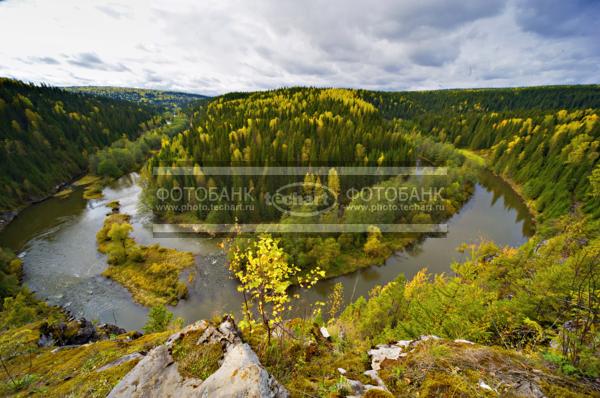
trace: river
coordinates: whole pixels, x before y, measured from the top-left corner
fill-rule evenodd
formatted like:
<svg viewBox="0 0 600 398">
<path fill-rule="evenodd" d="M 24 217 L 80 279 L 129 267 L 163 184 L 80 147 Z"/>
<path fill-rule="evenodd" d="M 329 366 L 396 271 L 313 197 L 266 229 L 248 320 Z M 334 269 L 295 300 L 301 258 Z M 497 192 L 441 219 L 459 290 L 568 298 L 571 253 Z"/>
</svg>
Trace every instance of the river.
<svg viewBox="0 0 600 398">
<path fill-rule="evenodd" d="M 141 191 L 136 174 L 129 174 L 104 189 L 104 198 L 100 200 L 84 200 L 82 188 L 75 188 L 73 193 L 66 198 L 54 197 L 25 209 L 0 234 L 0 246 L 10 247 L 21 256 L 24 262 L 24 283 L 40 297 L 52 304 L 60 305 L 68 309 L 76 316 L 84 316 L 89 319 L 113 323 L 128 329 L 140 329 L 145 323 L 148 309 L 134 303 L 126 289 L 101 275 L 106 266 L 106 257 L 97 252 L 95 236 L 109 210 L 104 206 L 115 199 L 121 202 L 121 211 L 132 215 L 133 235 L 137 242 L 144 244 L 158 243 L 164 246 L 193 252 L 196 259 L 196 277 L 189 289 L 189 297 L 170 310 L 188 322 L 226 312 L 239 312 L 241 298 L 226 268 L 224 256 L 217 247 L 217 240 L 179 237 L 159 238 L 153 236 L 151 214 L 140 206 L 139 197 Z M 336 282 L 343 282 L 346 303 L 367 294 L 374 286 L 387 283 L 403 273 L 408 279 L 424 266 L 434 273 L 450 272 L 450 263 L 465 258 L 455 250 L 462 243 L 490 239 L 501 245 L 519 246 L 533 234 L 532 221 L 525 205 L 508 184 L 490 173 L 482 173 L 473 195 L 461 210 L 448 221 L 448 232 L 443 237 L 427 238 L 410 250 L 393 256 L 384 265 L 372 267 L 344 276 L 320 282 L 311 290 L 303 293 L 302 305 L 307 309 L 309 303 L 325 299 Z"/>
</svg>

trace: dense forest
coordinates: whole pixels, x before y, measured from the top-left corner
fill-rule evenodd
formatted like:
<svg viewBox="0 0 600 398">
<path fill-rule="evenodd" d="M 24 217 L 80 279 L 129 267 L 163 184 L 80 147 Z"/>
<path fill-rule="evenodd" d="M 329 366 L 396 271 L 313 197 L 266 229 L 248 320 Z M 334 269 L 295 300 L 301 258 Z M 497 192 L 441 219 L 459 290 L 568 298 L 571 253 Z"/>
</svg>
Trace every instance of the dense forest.
<svg viewBox="0 0 600 398">
<path fill-rule="evenodd" d="M 188 123 L 186 114 L 178 114 L 172 119 L 165 120 L 163 117 L 157 116 L 145 122 L 138 138 L 133 141 L 126 137 L 124 137 L 114 142 L 109 146 L 99 150 L 89 157 L 89 172 L 93 175 L 116 178 L 130 172 L 140 170 L 151 151 L 160 149 L 163 139 L 172 137 L 185 129 Z"/>
<path fill-rule="evenodd" d="M 525 196 L 540 214 L 540 221 L 554 218 L 569 211 L 573 205 L 581 206 L 583 211 L 597 218 L 600 214 L 600 200 L 593 195 L 594 190 L 589 181 L 593 170 L 598 170 L 600 127 L 598 111 L 600 104 L 600 86 L 558 86 L 508 89 L 456 90 L 404 93 L 385 93 L 361 92 L 362 96 L 371 101 L 387 116 L 414 120 L 424 133 L 440 142 L 447 142 L 459 147 L 485 152 L 494 171 L 521 186 Z"/>
<path fill-rule="evenodd" d="M 257 93 L 235 93 L 224 95 L 195 112 L 191 130 L 166 145 L 148 166 L 187 166 L 196 170 L 194 174 L 201 174 L 201 167 L 215 165 L 262 165 L 311 166 L 318 169 L 321 164 L 352 166 L 383 166 L 414 163 L 417 158 L 423 158 L 442 165 L 446 159 L 428 159 L 420 145 L 411 134 L 416 131 L 438 142 L 484 152 L 494 171 L 521 186 L 543 220 L 563 214 L 574 204 L 581 205 L 584 211 L 598 216 L 599 203 L 593 196 L 589 176 L 597 163 L 600 128 L 596 109 L 600 106 L 597 86 L 563 86 L 515 89 L 457 90 L 428 92 L 394 93 L 341 90 L 291 89 Z M 212 183 L 208 177 L 196 175 L 196 181 L 188 177 L 163 175 L 157 183 L 161 186 L 193 186 Z M 260 195 L 263 185 L 276 186 L 282 180 L 272 179 L 256 181 L 241 178 L 236 184 L 255 186 Z M 260 208 L 260 220 L 272 218 L 267 209 Z M 341 176 L 341 189 L 348 186 L 347 179 Z M 553 185 L 544 184 L 549 180 L 556 181 Z M 208 215 L 199 213 L 201 219 Z"/>
<path fill-rule="evenodd" d="M 148 163 L 146 173 L 148 180 L 146 198 L 156 214 L 167 220 L 201 221 L 207 224 L 219 224 L 280 222 L 284 225 L 313 224 L 336 224 L 375 225 L 369 234 L 342 234 L 293 236 L 283 235 L 284 245 L 294 262 L 307 272 L 317 266 L 329 276 L 350 272 L 357 268 L 380 263 L 395 251 L 413 242 L 414 237 L 384 237 L 376 226 L 383 223 L 430 224 L 442 222 L 457 211 L 470 195 L 473 179 L 462 157 L 443 144 L 437 143 L 415 132 L 410 124 L 387 120 L 369 103 L 359 98 L 356 92 L 336 89 L 302 89 L 298 88 L 257 93 L 249 95 L 226 95 L 194 113 L 191 129 L 164 143 L 161 149 Z M 382 197 L 365 200 L 360 195 L 348 196 L 347 189 L 359 190 L 377 183 L 380 191 L 402 187 L 408 191 L 438 187 L 443 192 L 442 196 L 421 204 L 440 210 L 424 212 L 414 208 L 402 209 L 402 205 L 411 206 L 408 200 L 401 201 L 398 195 L 391 204 Z M 337 171 L 340 167 L 364 167 L 381 168 L 399 166 L 414 166 L 421 157 L 434 165 L 457 166 L 446 175 L 421 178 L 403 176 L 388 180 L 393 176 L 346 175 Z M 266 172 L 271 167 L 306 167 L 309 171 L 303 175 L 269 174 L 224 176 L 205 174 L 206 169 L 215 166 L 254 166 Z M 156 190 L 191 189 L 225 189 L 252 192 L 252 200 L 243 195 L 219 198 L 218 204 L 208 196 L 189 195 L 159 199 Z M 286 213 L 274 206 L 270 199 L 277 189 L 291 185 L 295 187 L 294 194 L 312 198 L 296 205 Z M 187 167 L 191 172 L 186 175 L 171 173 L 171 167 Z M 164 167 L 167 172 L 157 175 L 153 170 Z M 389 207 L 387 211 L 372 211 L 378 206 Z"/>
<path fill-rule="evenodd" d="M 8 79 L 0 79 L 0 209 L 7 210 L 14 209 L 26 203 L 42 199 L 55 190 L 57 186 L 86 171 L 89 155 L 123 137 L 135 138 L 144 127 L 144 122 L 151 118 L 152 110 L 134 103 L 104 98 L 84 96 L 67 92 L 61 89 L 44 86 L 37 86 Z"/>
<path fill-rule="evenodd" d="M 232 186 L 253 187 L 260 201 L 257 211 L 252 214 L 219 212 L 213 215 L 200 211 L 196 215 L 201 219 L 208 218 L 218 222 L 231 221 L 236 215 L 240 222 L 271 220 L 281 215 L 271 206 L 265 205 L 264 194 L 273 188 L 295 181 L 286 176 L 236 176 L 232 179 L 225 176 L 203 176 L 202 166 L 240 166 L 244 165 L 267 166 L 315 166 L 315 172 L 320 164 L 355 166 L 381 166 L 407 163 L 414 159 L 410 145 L 400 129 L 390 127 L 371 104 L 361 100 L 353 93 L 340 90 L 293 89 L 259 93 L 236 99 L 227 96 L 217 99 L 193 114 L 192 128 L 164 145 L 161 150 L 147 165 L 154 184 L 161 187 Z M 196 172 L 187 176 L 165 174 L 156 176 L 152 175 L 153 167 L 188 166 Z M 347 184 L 347 178 L 341 175 L 340 183 L 343 188 Z"/>
<path fill-rule="evenodd" d="M 469 196 L 469 186 L 476 168 L 453 148 L 465 148 L 483 155 L 493 171 L 507 179 L 520 191 L 542 224 L 577 207 L 596 218 L 600 215 L 600 199 L 594 195 L 592 172 L 598 163 L 600 124 L 595 109 L 578 109 L 584 104 L 594 105 L 598 101 L 597 86 L 522 89 L 456 90 L 416 93 L 385 93 L 332 89 L 287 89 L 256 93 L 232 93 L 219 98 L 194 113 L 192 128 L 164 145 L 159 153 L 151 159 L 146 169 L 150 193 L 158 189 L 244 187 L 252 190 L 258 199 L 255 210 L 247 211 L 243 197 L 222 199 L 235 210 L 211 209 L 209 197 L 184 196 L 159 201 L 153 192 L 146 195 L 157 214 L 168 220 L 218 223 L 279 221 L 285 224 L 312 223 L 440 223 L 455 213 Z M 311 193 L 320 184 L 337 192 L 369 186 L 379 188 L 403 186 L 444 187 L 443 211 L 425 213 L 407 210 L 367 211 L 390 201 L 336 195 L 336 209 L 312 218 L 287 216 L 268 203 L 268 196 L 275 188 L 296 182 L 298 192 Z M 379 236 L 374 243 L 369 234 L 283 238 L 283 244 L 293 261 L 305 270 L 319 265 L 331 276 L 383 261 L 389 255 L 413 241 Z M 450 166 L 449 176 L 442 178 L 412 180 L 404 178 L 383 182 L 383 178 L 337 175 L 336 166 L 371 166 L 414 165 L 418 159 L 432 165 Z M 315 171 L 304 176 L 206 176 L 202 168 L 215 165 L 308 166 Z M 188 167 L 189 175 L 171 175 L 170 167 Z M 319 210 L 318 202 L 300 209 L 305 212 Z M 167 171 L 157 176 L 153 171 L 162 165 Z"/>
<path fill-rule="evenodd" d="M 466 113 L 474 111 L 485 112 L 536 111 L 549 111 L 585 109 L 591 108 L 595 109 L 600 108 L 600 100 L 598 93 L 600 86 L 596 85 L 578 85 L 576 86 L 551 86 L 512 88 L 456 89 L 428 91 L 396 92 L 385 92 L 358 90 L 361 96 L 378 107 L 386 118 L 420 119 L 425 114 L 446 114 L 450 112 L 461 113 Z"/>
</svg>

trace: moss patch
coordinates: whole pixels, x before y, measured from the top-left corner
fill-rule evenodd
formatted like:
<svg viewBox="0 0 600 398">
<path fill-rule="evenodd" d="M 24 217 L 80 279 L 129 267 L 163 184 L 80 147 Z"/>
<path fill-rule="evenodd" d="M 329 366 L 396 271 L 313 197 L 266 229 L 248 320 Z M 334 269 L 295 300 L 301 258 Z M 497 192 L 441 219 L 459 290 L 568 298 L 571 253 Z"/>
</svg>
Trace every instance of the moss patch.
<svg viewBox="0 0 600 398">
<path fill-rule="evenodd" d="M 172 352 L 173 357 L 177 363 L 179 372 L 185 377 L 204 380 L 217 371 L 220 366 L 219 363 L 224 354 L 220 343 L 201 344 L 201 345 L 196 344 L 203 331 L 195 331 L 188 334 L 174 345 Z"/>
<path fill-rule="evenodd" d="M 568 391 L 575 396 L 594 396 L 588 386 L 565 377 L 558 376 L 529 357 L 499 348 L 465 344 L 442 340 L 422 342 L 404 358 L 394 361 L 384 361 L 379 374 L 394 395 L 429 397 L 450 396 L 461 397 L 512 396 L 518 383 L 524 381 L 533 381 L 548 396 L 558 396 L 550 391 Z M 494 390 L 490 390 L 480 387 L 481 381 Z"/>
<path fill-rule="evenodd" d="M 99 182 L 101 179 L 101 177 L 88 174 L 73 183 L 73 185 L 78 186 L 84 186 L 91 185 L 91 184 Z"/>
<path fill-rule="evenodd" d="M 475 151 L 467 149 L 457 149 L 457 151 L 467 159 L 479 167 L 486 167 L 488 163 L 487 162 L 486 158 L 480 154 L 475 152 Z"/>
<path fill-rule="evenodd" d="M 93 184 L 86 187 L 83 194 L 83 198 L 87 200 L 98 199 L 104 198 L 103 197 L 102 189 L 104 187 L 100 184 Z"/>
</svg>

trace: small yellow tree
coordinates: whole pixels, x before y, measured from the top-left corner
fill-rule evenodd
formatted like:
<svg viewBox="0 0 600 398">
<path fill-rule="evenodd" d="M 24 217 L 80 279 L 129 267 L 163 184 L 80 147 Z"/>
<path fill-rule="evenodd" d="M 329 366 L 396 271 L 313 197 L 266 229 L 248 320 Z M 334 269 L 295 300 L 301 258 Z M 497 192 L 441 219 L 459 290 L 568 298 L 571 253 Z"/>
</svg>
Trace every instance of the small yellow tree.
<svg viewBox="0 0 600 398">
<path fill-rule="evenodd" d="M 317 267 L 304 276 L 299 275 L 301 269 L 288 263 L 287 257 L 283 249 L 279 247 L 279 242 L 268 235 L 264 235 L 244 252 L 235 252 L 231 259 L 230 268 L 240 282 L 237 290 L 243 293 L 245 298 L 244 311 L 247 317 L 252 317 L 248 301 L 256 305 L 257 310 L 268 336 L 268 344 L 270 344 L 273 329 L 282 322 L 284 311 L 291 309 L 290 302 L 292 298 L 287 291 L 290 286 L 295 283 L 305 288 L 311 288 L 325 273 Z"/>
<path fill-rule="evenodd" d="M 330 168 L 328 172 L 327 184 L 330 191 L 334 193 L 335 197 L 336 201 L 340 193 L 341 188 L 340 181 L 337 171 L 335 168 Z"/>
<path fill-rule="evenodd" d="M 131 239 L 128 234 L 134 229 L 129 223 L 125 222 L 121 223 L 113 223 L 107 234 L 113 244 L 109 250 L 109 262 L 115 264 L 120 264 L 126 261 L 127 255 L 127 247 L 128 243 Z"/>
<path fill-rule="evenodd" d="M 368 256 L 373 257 L 385 257 L 389 254 L 389 250 L 387 246 L 382 242 L 382 234 L 379 228 L 375 226 L 371 225 L 368 228 L 368 235 L 367 240 L 364 245 L 364 251 Z"/>
</svg>

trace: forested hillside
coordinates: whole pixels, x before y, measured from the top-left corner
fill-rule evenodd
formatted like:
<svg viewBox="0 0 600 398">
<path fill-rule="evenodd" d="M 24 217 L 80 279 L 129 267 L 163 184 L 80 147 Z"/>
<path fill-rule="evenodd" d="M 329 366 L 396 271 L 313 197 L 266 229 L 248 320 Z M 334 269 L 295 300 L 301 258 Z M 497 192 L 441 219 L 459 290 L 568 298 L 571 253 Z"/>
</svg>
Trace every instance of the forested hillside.
<svg viewBox="0 0 600 398">
<path fill-rule="evenodd" d="M 415 159 L 413 147 L 399 126 L 389 125 L 372 105 L 358 98 L 353 92 L 333 89 L 325 90 L 303 88 L 262 92 L 246 95 L 227 95 L 219 98 L 195 112 L 192 122 L 192 128 L 164 145 L 161 150 L 148 164 L 149 171 L 158 166 L 187 166 L 196 170 L 195 175 L 182 176 L 172 175 L 151 176 L 153 184 L 166 188 L 177 187 L 217 186 L 217 181 L 201 175 L 201 168 L 205 166 L 267 165 L 278 166 L 312 166 L 317 167 L 321 165 L 368 166 L 408 164 Z M 254 214 L 222 214 L 214 222 L 232 220 L 236 215 L 242 222 L 278 219 L 282 214 L 264 203 L 264 194 L 295 180 L 287 176 L 236 176 L 235 180 L 221 176 L 218 186 L 253 187 L 258 198 L 263 198 Z M 200 219 L 218 217 L 201 211 L 196 214 Z M 346 175 L 340 177 L 342 187 L 347 186 L 349 181 Z"/>
<path fill-rule="evenodd" d="M 152 105 L 164 108 L 168 108 L 172 110 L 176 108 L 183 108 L 191 104 L 200 100 L 208 99 L 209 97 L 198 94 L 168 91 L 134 88 L 101 86 L 82 86 L 78 87 L 64 87 L 66 91 L 110 98 L 134 102 L 145 105 Z"/>
<path fill-rule="evenodd" d="M 531 111 L 568 109 L 567 110 L 594 108 L 600 108 L 600 85 L 578 85 L 576 86 L 549 86 L 514 88 L 454 89 L 446 90 L 399 92 L 383 92 L 359 90 L 361 96 L 378 107 L 387 118 L 422 118 L 424 114 L 445 114 L 449 112 L 466 113 L 474 111 L 487 112 Z"/>
<path fill-rule="evenodd" d="M 425 134 L 430 135 L 440 142 L 447 142 L 463 148 L 483 151 L 487 154 L 493 170 L 522 187 L 525 196 L 540 214 L 540 221 L 551 219 L 566 213 L 574 206 L 581 206 L 583 211 L 596 217 L 600 216 L 600 199 L 592 194 L 594 190 L 589 181 L 593 170 L 598 170 L 598 159 L 600 155 L 600 86 L 558 86 L 506 89 L 456 90 L 402 93 L 385 93 L 361 92 L 363 96 L 376 105 L 388 117 L 407 118 L 416 121 Z"/>
<path fill-rule="evenodd" d="M 284 225 L 315 224 L 336 224 L 373 225 L 388 223 L 439 223 L 455 213 L 470 196 L 473 180 L 461 157 L 447 148 L 421 136 L 408 125 L 384 119 L 376 108 L 349 90 L 296 88 L 249 94 L 230 94 L 217 99 L 195 113 L 191 129 L 164 143 L 158 154 L 151 159 L 146 168 L 148 200 L 157 215 L 171 221 L 202 222 L 206 224 L 261 223 L 276 222 Z M 362 267 L 381 263 L 394 252 L 415 241 L 415 237 L 383 237 L 379 228 L 374 225 L 370 234 L 354 234 L 333 233 L 325 236 L 318 234 L 300 236 L 283 234 L 282 239 L 286 252 L 301 269 L 308 272 L 318 268 L 330 276 L 347 273 Z M 357 166 L 414 166 L 417 159 L 423 157 L 435 164 L 457 166 L 445 176 L 430 176 L 419 179 L 393 176 L 346 175 L 337 171 L 340 167 Z M 439 210 L 424 212 L 408 205 L 419 200 L 416 196 L 404 204 L 398 195 L 391 203 L 382 197 L 372 197 L 366 200 L 348 195 L 347 189 L 359 190 L 374 185 L 380 190 L 444 188 L 441 197 L 420 202 Z M 270 174 L 221 176 L 204 174 L 204 169 L 214 166 L 261 166 L 266 173 L 268 167 L 307 167 L 309 171 L 302 175 Z M 244 195 L 229 195 L 216 202 L 209 196 L 188 195 L 158 199 L 157 189 L 172 191 L 184 187 L 188 190 L 215 188 L 220 191 L 226 187 L 252 192 L 251 201 Z M 288 214 L 269 200 L 280 188 L 291 186 L 290 199 L 294 194 L 314 198 L 297 204 Z M 160 166 L 186 166 L 191 172 L 187 175 L 178 175 L 169 170 L 157 176 L 153 171 Z M 373 211 L 377 206 L 389 208 L 384 211 Z M 248 242 L 237 242 L 243 247 Z"/>
<path fill-rule="evenodd" d="M 124 136 L 131 138 L 136 137 L 144 126 L 144 122 L 152 116 L 152 111 L 141 105 L 123 101 L 78 95 L 56 88 L 28 84 L 8 79 L 0 79 L 0 210 L 13 209 L 25 203 L 41 199 L 53 191 L 57 185 L 66 182 L 87 169 L 89 155 L 101 148 Z"/>
</svg>

